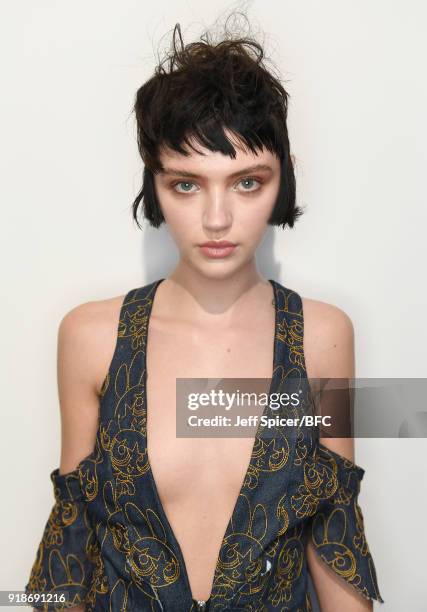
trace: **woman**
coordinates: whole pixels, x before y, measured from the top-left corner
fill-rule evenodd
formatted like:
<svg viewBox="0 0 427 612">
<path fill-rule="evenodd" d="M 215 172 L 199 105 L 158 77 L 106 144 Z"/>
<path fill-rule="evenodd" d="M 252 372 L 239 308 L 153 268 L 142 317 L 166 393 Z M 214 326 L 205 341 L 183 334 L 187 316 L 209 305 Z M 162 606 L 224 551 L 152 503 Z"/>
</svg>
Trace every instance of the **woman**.
<svg viewBox="0 0 427 612">
<path fill-rule="evenodd" d="M 372 610 L 372 599 L 382 602 L 357 500 L 363 469 L 355 464 L 352 438 L 318 439 L 312 431 L 278 428 L 275 437 L 176 437 L 176 380 L 182 378 L 293 378 L 352 378 L 354 374 L 353 324 L 342 309 L 304 297 L 274 280 L 261 277 L 254 254 L 269 224 L 291 228 L 302 211 L 295 204 L 295 180 L 286 124 L 288 94 L 264 64 L 262 46 L 250 39 L 227 38 L 216 45 L 207 39 L 177 49 L 175 37 L 181 30 L 176 26 L 172 51 L 138 91 L 135 104 L 139 149 L 145 166 L 143 188 L 132 206 L 136 222 L 142 202 L 144 215 L 155 228 L 165 222 L 179 250 L 180 260 L 171 275 L 112 299 L 82 304 L 69 312 L 60 324 L 58 344 L 59 387 L 62 421 L 62 449 L 60 467 L 51 473 L 56 498 L 26 588 L 28 592 L 61 593 L 68 606 L 81 610 L 312 610 L 315 602 L 307 577 L 311 576 L 322 612 Z M 54 603 L 40 603 L 40 609 L 56 609 Z"/>
</svg>

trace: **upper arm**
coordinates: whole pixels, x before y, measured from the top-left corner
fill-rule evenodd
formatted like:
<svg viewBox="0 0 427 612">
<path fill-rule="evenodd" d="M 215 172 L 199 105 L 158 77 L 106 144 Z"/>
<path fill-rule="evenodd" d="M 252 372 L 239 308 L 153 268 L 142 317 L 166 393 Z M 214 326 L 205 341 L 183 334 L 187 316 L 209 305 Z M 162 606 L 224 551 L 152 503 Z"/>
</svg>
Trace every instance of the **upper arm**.
<svg viewBox="0 0 427 612">
<path fill-rule="evenodd" d="M 349 395 L 345 388 L 355 375 L 355 343 L 354 328 L 351 318 L 341 309 L 333 305 L 314 300 L 304 300 L 304 350 L 308 377 L 320 379 L 323 389 L 342 387 L 345 391 L 334 391 L 334 393 L 323 393 L 323 407 L 324 414 L 332 414 L 333 410 L 339 408 L 336 404 L 342 396 L 344 409 L 344 401 L 349 401 Z M 342 437 L 320 437 L 319 441 L 332 450 L 354 462 L 354 443 L 352 438 Z"/>
<path fill-rule="evenodd" d="M 79 579 L 65 603 L 72 604 L 84 600 L 89 590 L 94 569 L 94 562 L 89 550 L 93 530 L 86 512 L 86 494 L 75 486 L 75 478 L 80 462 L 94 452 L 99 423 L 100 399 L 103 383 L 107 376 L 116 345 L 120 312 L 123 296 L 82 304 L 69 311 L 62 319 L 58 330 L 57 353 L 57 372 L 58 390 L 61 418 L 61 452 L 60 465 L 50 475 L 54 488 L 55 501 L 44 530 L 25 590 L 27 594 L 43 586 L 43 590 L 53 592 L 63 576 L 65 566 L 72 559 Z M 85 605 L 72 606 L 76 612 L 83 612 Z M 60 536 L 52 539 L 52 525 Z M 64 507 L 67 515 L 64 520 Z"/>
<path fill-rule="evenodd" d="M 314 377 L 321 379 L 352 379 L 355 375 L 355 360 L 354 351 L 355 345 L 353 324 L 349 316 L 342 310 L 332 305 L 308 299 L 304 306 L 304 349 L 308 378 Z M 332 571 L 314 550 L 313 544 L 309 538 L 307 549 L 307 560 L 319 600 L 322 612 L 333 612 L 338 609 L 343 609 L 354 612 L 368 611 L 373 609 L 371 601 L 362 597 L 349 585 Z M 346 458 L 354 462 L 354 443 L 353 438 L 333 438 L 319 437 L 320 443 Z M 335 386 L 338 381 L 331 381 Z"/>
<path fill-rule="evenodd" d="M 97 302 L 88 302 L 74 308 L 65 315 L 60 324 L 58 332 L 57 355 L 57 369 L 58 391 L 61 416 L 61 447 L 60 474 L 71 472 L 77 467 L 78 463 L 93 451 L 98 424 L 99 408 L 99 399 L 97 391 L 97 384 L 98 376 L 97 372 L 99 356 L 97 349 L 99 345 L 99 307 Z"/>
</svg>

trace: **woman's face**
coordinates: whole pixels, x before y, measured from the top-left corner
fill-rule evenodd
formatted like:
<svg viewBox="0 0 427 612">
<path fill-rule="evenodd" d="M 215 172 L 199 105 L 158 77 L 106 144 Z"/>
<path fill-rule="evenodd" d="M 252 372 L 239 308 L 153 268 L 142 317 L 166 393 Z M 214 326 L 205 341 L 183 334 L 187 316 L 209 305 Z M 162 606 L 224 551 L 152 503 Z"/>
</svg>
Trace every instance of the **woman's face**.
<svg viewBox="0 0 427 612">
<path fill-rule="evenodd" d="M 256 155 L 246 151 L 233 139 L 237 154 L 235 160 L 221 153 L 201 148 L 199 144 L 192 144 L 205 154 L 202 155 L 188 148 L 191 154 L 187 157 L 169 149 L 163 149 L 160 160 L 165 172 L 154 175 L 156 195 L 169 230 L 180 252 L 181 262 L 210 277 L 222 278 L 253 261 L 256 249 L 267 227 L 267 223 L 275 205 L 280 183 L 280 159 L 264 148 Z M 235 245 L 228 248 L 203 247 L 204 242 L 225 241 Z"/>
</svg>

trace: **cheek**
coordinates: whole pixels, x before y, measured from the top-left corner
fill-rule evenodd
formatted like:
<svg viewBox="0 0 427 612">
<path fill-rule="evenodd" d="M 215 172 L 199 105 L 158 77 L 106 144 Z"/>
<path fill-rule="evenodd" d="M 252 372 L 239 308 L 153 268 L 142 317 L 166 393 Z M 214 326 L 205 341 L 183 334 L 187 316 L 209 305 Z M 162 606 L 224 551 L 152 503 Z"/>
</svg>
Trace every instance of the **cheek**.
<svg viewBox="0 0 427 612">
<path fill-rule="evenodd" d="M 170 204 L 166 202 L 162 207 L 162 211 L 170 234 L 178 245 L 187 242 L 192 233 L 192 230 L 195 226 L 194 213 L 192 214 L 189 207 L 181 206 L 176 201 Z"/>
<path fill-rule="evenodd" d="M 256 235 L 265 230 L 268 220 L 270 217 L 277 199 L 271 194 L 252 202 L 249 202 L 245 205 L 239 206 L 236 210 L 236 221 L 238 220 L 239 224 L 245 226 L 248 231 Z"/>
</svg>

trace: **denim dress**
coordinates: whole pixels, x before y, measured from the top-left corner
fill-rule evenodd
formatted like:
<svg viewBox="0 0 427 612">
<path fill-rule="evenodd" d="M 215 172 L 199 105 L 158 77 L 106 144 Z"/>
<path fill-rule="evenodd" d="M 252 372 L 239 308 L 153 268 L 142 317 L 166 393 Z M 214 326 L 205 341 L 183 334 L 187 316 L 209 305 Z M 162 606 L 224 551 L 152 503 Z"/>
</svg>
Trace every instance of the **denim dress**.
<svg viewBox="0 0 427 612">
<path fill-rule="evenodd" d="M 148 324 L 153 300 L 161 279 L 127 292 L 121 307 L 115 352 L 101 390 L 99 423 L 94 449 L 71 473 L 59 474 L 59 467 L 50 474 L 55 501 L 45 526 L 25 590 L 27 594 L 45 594 L 44 600 L 30 605 L 43 610 L 59 610 L 85 602 L 85 611 L 212 612 L 245 610 L 249 612 L 308 612 L 317 609 L 317 599 L 308 569 L 306 547 L 309 539 L 320 559 L 341 579 L 363 597 L 383 603 L 379 590 L 375 566 L 366 538 L 363 516 L 357 499 L 365 469 L 321 444 L 313 427 L 277 427 L 274 436 L 259 428 L 255 436 L 251 458 L 219 550 L 210 597 L 205 603 L 193 599 L 182 552 L 161 503 L 147 455 L 146 348 Z M 304 321 L 301 296 L 276 281 L 270 280 L 274 291 L 275 323 L 273 376 L 270 391 L 277 391 L 288 378 L 296 379 L 304 387 L 310 402 L 303 346 Z"/>
</svg>

